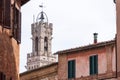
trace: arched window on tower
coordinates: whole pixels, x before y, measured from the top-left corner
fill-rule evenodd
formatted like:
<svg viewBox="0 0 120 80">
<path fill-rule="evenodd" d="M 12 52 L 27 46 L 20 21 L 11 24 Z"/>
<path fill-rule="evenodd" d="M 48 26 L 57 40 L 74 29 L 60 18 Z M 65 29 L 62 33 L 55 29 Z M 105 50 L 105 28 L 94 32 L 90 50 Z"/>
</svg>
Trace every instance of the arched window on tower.
<svg viewBox="0 0 120 80">
<path fill-rule="evenodd" d="M 38 37 L 36 37 L 35 40 L 35 50 L 38 56 Z"/>
<path fill-rule="evenodd" d="M 46 36 L 44 39 L 44 50 L 47 51 L 48 49 L 48 38 Z"/>
</svg>

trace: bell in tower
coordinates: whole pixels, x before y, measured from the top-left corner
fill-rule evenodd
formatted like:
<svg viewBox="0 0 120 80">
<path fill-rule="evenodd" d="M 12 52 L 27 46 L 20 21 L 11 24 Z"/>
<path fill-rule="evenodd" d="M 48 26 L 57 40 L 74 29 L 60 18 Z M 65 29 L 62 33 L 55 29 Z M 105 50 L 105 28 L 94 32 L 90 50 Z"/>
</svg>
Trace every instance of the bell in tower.
<svg viewBox="0 0 120 80">
<path fill-rule="evenodd" d="M 52 54 L 52 49 L 51 51 L 52 47 L 51 49 L 52 41 L 52 35 L 53 27 L 52 23 L 50 23 L 48 22 L 48 18 L 45 12 L 43 11 L 41 11 L 38 15 L 36 19 L 36 22 L 31 25 L 32 33 L 31 31 L 32 37 L 32 52 L 27 54 L 27 67 L 26 65 L 27 70 L 31 70 L 34 69 L 50 64 L 54 62 L 56 62 L 56 56 Z"/>
<path fill-rule="evenodd" d="M 40 19 L 43 20 L 44 20 L 44 17 L 43 12 L 42 10 Z"/>
</svg>

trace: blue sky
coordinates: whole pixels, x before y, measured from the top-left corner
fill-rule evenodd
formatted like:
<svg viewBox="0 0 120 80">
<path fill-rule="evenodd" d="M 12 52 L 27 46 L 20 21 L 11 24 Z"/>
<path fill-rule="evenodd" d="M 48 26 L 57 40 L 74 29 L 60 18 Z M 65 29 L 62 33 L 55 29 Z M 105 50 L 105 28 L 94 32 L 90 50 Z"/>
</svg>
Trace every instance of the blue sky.
<svg viewBox="0 0 120 80">
<path fill-rule="evenodd" d="M 29 2 L 22 7 L 22 41 L 20 49 L 20 72 L 22 72 L 26 71 L 25 67 L 27 58 L 27 53 L 31 53 L 32 51 L 32 40 L 30 39 L 31 37 L 31 24 L 34 22 L 33 15 L 35 15 L 35 20 L 39 12 L 41 12 L 41 10 L 39 7 L 39 5 L 43 3 L 44 5 L 44 11 L 47 15 L 48 17 L 49 23 L 53 23 L 53 34 L 52 47 L 52 51 L 53 53 L 57 51 L 67 49 L 81 46 L 88 45 L 93 43 L 93 33 L 98 33 L 98 42 L 110 40 L 114 39 L 116 32 L 116 8 L 114 2 L 113 4 L 113 0 L 30 0 Z"/>
</svg>

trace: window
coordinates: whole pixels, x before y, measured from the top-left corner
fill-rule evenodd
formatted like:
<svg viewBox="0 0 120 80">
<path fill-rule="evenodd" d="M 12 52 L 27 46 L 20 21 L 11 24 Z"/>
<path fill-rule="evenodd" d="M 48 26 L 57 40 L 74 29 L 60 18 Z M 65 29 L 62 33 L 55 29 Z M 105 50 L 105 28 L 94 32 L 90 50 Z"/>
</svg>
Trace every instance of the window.
<svg viewBox="0 0 120 80">
<path fill-rule="evenodd" d="M 44 39 L 44 50 L 47 51 L 48 49 L 48 38 L 46 36 Z"/>
<path fill-rule="evenodd" d="M 95 56 L 90 56 L 89 60 L 90 66 L 90 75 L 98 74 L 98 55 L 93 55 Z"/>
<path fill-rule="evenodd" d="M 4 72 L 0 72 L 0 80 L 6 80 L 6 75 L 4 74 L 2 73 Z"/>
<path fill-rule="evenodd" d="M 11 20 L 10 13 L 10 8 L 11 0 L 3 0 L 4 2 L 4 15 L 3 13 L 4 26 L 6 28 L 11 28 L 10 25 L 10 18 Z"/>
<path fill-rule="evenodd" d="M 38 56 L 38 37 L 36 37 L 35 40 L 35 50 Z"/>
<path fill-rule="evenodd" d="M 68 79 L 73 78 L 75 78 L 75 60 L 72 60 L 68 61 Z"/>
<path fill-rule="evenodd" d="M 15 6 L 14 4 L 13 11 L 13 18 L 14 16 L 12 27 L 12 31 L 13 37 L 18 41 L 16 42 L 21 43 L 21 13 Z"/>
<path fill-rule="evenodd" d="M 12 77 L 10 77 L 10 80 L 12 80 Z"/>
<path fill-rule="evenodd" d="M 3 0 L 0 0 L 0 24 L 3 24 Z"/>
<path fill-rule="evenodd" d="M 0 0 L 0 24 L 4 24 L 4 27 L 7 28 L 11 28 L 10 25 L 10 18 L 11 20 L 10 14 L 10 10 L 11 6 L 10 8 L 11 0 Z"/>
</svg>

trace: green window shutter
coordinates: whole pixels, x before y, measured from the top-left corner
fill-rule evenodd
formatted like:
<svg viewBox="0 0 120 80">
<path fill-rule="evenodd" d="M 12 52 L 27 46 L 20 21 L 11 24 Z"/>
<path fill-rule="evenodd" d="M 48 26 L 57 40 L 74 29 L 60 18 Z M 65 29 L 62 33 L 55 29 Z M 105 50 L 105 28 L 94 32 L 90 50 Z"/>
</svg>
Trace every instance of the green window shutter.
<svg viewBox="0 0 120 80">
<path fill-rule="evenodd" d="M 72 61 L 68 61 L 68 79 L 71 78 L 75 78 L 75 60 L 70 60 Z"/>
<path fill-rule="evenodd" d="M 97 74 L 98 74 L 98 55 L 95 55 L 94 58 L 94 69 L 95 67 L 94 73 Z"/>
<path fill-rule="evenodd" d="M 72 63 L 72 77 L 75 78 L 75 66 L 76 68 L 75 64 L 75 60 L 73 60 Z"/>
<path fill-rule="evenodd" d="M 90 56 L 89 61 L 90 69 L 89 73 L 90 71 L 90 75 L 92 75 L 94 73 L 93 68 L 93 56 Z"/>
<path fill-rule="evenodd" d="M 98 74 L 98 55 L 93 55 L 95 56 L 90 56 L 89 61 L 90 69 L 89 73 L 90 71 L 90 75 Z"/>
<path fill-rule="evenodd" d="M 71 61 L 68 61 L 68 78 L 71 78 L 71 72 L 72 68 L 71 65 L 72 65 Z"/>
</svg>

